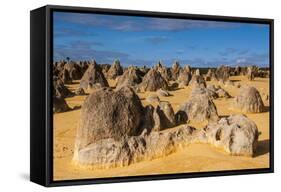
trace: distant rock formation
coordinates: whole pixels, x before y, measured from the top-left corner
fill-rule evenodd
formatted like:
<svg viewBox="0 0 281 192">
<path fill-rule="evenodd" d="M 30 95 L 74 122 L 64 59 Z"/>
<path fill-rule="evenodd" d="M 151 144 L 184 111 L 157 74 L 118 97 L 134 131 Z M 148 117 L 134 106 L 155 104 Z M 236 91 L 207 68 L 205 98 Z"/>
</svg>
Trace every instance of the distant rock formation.
<svg viewBox="0 0 281 192">
<path fill-rule="evenodd" d="M 142 82 L 140 85 L 141 90 L 148 91 L 156 91 L 161 88 L 161 89 L 168 90 L 168 85 L 167 81 L 163 78 L 159 71 L 158 72 L 155 68 L 151 68 L 149 72 L 143 77 L 143 81 Z"/>
<path fill-rule="evenodd" d="M 192 76 L 191 81 L 189 83 L 191 86 L 196 87 L 201 87 L 205 88 L 206 87 L 206 83 L 204 79 L 201 75 L 197 75 L 195 74 L 193 75 Z"/>
<path fill-rule="evenodd" d="M 263 112 L 264 110 L 264 105 L 261 97 L 259 92 L 255 87 L 245 86 L 243 87 L 241 87 L 239 94 L 239 95 L 234 98 L 233 107 L 234 108 L 246 113 L 256 113 Z"/>
<path fill-rule="evenodd" d="M 205 77 L 205 80 L 208 81 L 217 81 L 217 78 L 215 73 L 212 69 L 208 69 L 208 71 Z"/>
<path fill-rule="evenodd" d="M 196 69 L 195 71 L 195 75 L 196 75 L 200 76 L 201 74 L 199 69 Z"/>
<path fill-rule="evenodd" d="M 180 71 L 177 81 L 178 83 L 184 86 L 188 86 L 191 79 L 191 75 L 190 68 L 186 67 L 184 69 Z"/>
<path fill-rule="evenodd" d="M 217 91 L 212 89 L 206 88 L 200 88 L 196 87 L 198 88 L 194 88 L 191 93 L 192 95 L 196 96 L 196 94 L 205 94 L 211 99 L 215 99 L 219 98 Z"/>
<path fill-rule="evenodd" d="M 137 67 L 131 66 L 123 73 L 123 75 L 118 77 L 117 82 L 116 88 L 119 89 L 126 86 L 133 87 L 137 85 L 142 82 L 142 79 L 141 72 Z"/>
<path fill-rule="evenodd" d="M 191 74 L 191 67 L 189 65 L 185 65 L 183 68 L 183 71 L 185 71 Z"/>
<path fill-rule="evenodd" d="M 99 84 L 99 86 L 104 87 L 108 87 L 109 85 L 107 81 L 102 72 L 102 70 L 100 66 L 94 61 L 91 63 L 86 71 L 83 76 L 80 82 L 80 87 L 84 89 L 86 89 L 91 88 L 95 86 L 95 84 Z"/>
<path fill-rule="evenodd" d="M 111 66 L 107 72 L 107 78 L 112 79 L 116 79 L 116 77 L 122 75 L 123 73 L 123 69 L 121 65 L 120 66 L 120 61 L 118 60 L 114 60 L 113 64 Z"/>
<path fill-rule="evenodd" d="M 227 66 L 221 65 L 221 66 L 217 68 L 216 72 L 216 76 L 218 80 L 223 82 L 223 83 L 227 81 L 228 80 L 229 80 L 231 68 Z"/>
<path fill-rule="evenodd" d="M 242 71 L 240 66 L 236 66 L 234 70 L 234 75 L 238 76 L 241 75 L 241 71 Z"/>
<path fill-rule="evenodd" d="M 107 72 L 108 72 L 111 66 L 110 64 L 100 64 L 100 66 L 102 69 L 102 71 L 105 77 L 107 76 Z"/>
<path fill-rule="evenodd" d="M 72 83 L 72 79 L 71 78 L 68 70 L 64 69 L 63 69 L 60 74 L 61 75 L 59 75 L 61 79 L 64 84 L 71 84 Z"/>
<path fill-rule="evenodd" d="M 79 65 L 73 61 L 69 61 L 71 62 L 67 62 L 64 67 L 64 69 L 66 69 L 69 73 L 69 77 L 70 75 L 71 80 L 79 80 L 81 79 L 83 75 L 83 71 L 80 66 L 81 65 Z"/>
<path fill-rule="evenodd" d="M 63 98 L 70 97 L 74 95 L 64 84 L 62 80 L 54 77 L 53 82 L 53 97 Z"/>
<path fill-rule="evenodd" d="M 191 95 L 190 99 L 185 103 L 181 105 L 179 111 L 182 111 L 186 113 L 189 120 L 194 120 L 200 122 L 207 120 L 210 121 L 216 121 L 218 120 L 218 116 L 216 107 L 209 95 L 205 88 L 196 88 Z"/>
<path fill-rule="evenodd" d="M 220 86 L 216 87 L 213 85 L 207 85 L 207 89 L 211 91 L 211 92 L 215 92 L 216 94 L 216 98 L 231 98 L 230 94 L 222 88 Z"/>
<path fill-rule="evenodd" d="M 247 67 L 247 76 L 248 80 L 253 81 L 255 77 L 255 73 L 254 68 L 253 66 L 249 66 L 251 67 Z"/>
<path fill-rule="evenodd" d="M 177 80 L 181 69 L 180 65 L 178 61 L 175 61 L 172 66 L 171 70 L 172 76 L 172 80 L 176 81 Z"/>
<path fill-rule="evenodd" d="M 170 69 L 162 65 L 160 61 L 155 65 L 154 69 L 155 68 L 167 82 L 171 80 L 172 78 L 172 74 Z"/>
</svg>

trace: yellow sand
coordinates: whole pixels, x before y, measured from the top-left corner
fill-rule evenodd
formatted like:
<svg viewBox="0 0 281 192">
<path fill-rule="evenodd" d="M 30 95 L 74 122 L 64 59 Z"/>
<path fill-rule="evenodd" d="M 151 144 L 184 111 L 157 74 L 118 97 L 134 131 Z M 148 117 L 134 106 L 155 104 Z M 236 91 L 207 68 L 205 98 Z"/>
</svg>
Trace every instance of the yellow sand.
<svg viewBox="0 0 281 192">
<path fill-rule="evenodd" d="M 77 96 L 65 99 L 71 108 L 76 107 L 76 109 L 68 112 L 54 114 L 54 180 L 61 180 L 78 179 L 108 177 L 146 175 L 158 174 L 181 173 L 207 171 L 230 170 L 258 168 L 269 168 L 269 118 L 268 101 L 264 104 L 268 107 L 266 112 L 255 114 L 245 114 L 257 124 L 260 134 L 257 154 L 253 157 L 231 156 L 215 148 L 208 144 L 192 144 L 170 155 L 154 160 L 141 162 L 125 167 L 121 167 L 106 169 L 98 169 L 94 170 L 79 167 L 71 163 L 72 156 L 77 124 L 80 114 L 80 107 L 87 96 Z M 169 92 L 174 96 L 166 97 L 160 97 L 160 101 L 169 101 L 172 105 L 174 110 L 177 111 L 180 104 L 187 100 L 191 91 L 190 87 Z M 253 81 L 247 81 L 245 77 L 240 76 L 230 78 L 235 81 L 235 85 L 239 83 L 242 85 L 248 84 L 257 88 L 261 93 L 269 94 L 269 79 L 262 78 L 258 78 Z M 231 111 L 230 106 L 233 98 L 228 99 L 218 99 L 214 100 L 217 108 L 219 116 L 225 116 L 238 113 L 237 111 Z M 226 86 L 220 85 L 234 97 L 239 93 L 239 89 L 235 86 Z M 148 95 L 157 93 L 149 93 L 148 92 L 138 94 L 144 106 L 148 104 L 145 99 Z M 207 122 L 201 123 L 190 122 L 189 124 L 197 128 L 202 128 Z M 79 86 L 79 81 L 67 87 L 73 91 Z M 110 80 L 109 84 L 114 87 L 114 82 Z M 212 82 L 206 82 L 209 84 L 216 84 Z"/>
</svg>

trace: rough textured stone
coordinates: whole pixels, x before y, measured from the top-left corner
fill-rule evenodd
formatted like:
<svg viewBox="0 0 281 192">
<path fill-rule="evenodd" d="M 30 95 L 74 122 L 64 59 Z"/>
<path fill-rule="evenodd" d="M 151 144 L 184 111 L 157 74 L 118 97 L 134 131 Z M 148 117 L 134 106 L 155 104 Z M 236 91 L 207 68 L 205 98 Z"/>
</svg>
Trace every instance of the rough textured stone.
<svg viewBox="0 0 281 192">
<path fill-rule="evenodd" d="M 208 124 L 204 129 L 198 130 L 187 125 L 174 129 L 154 132 L 149 132 L 145 129 L 139 136 L 124 137 L 120 140 L 116 140 L 112 138 L 103 139 L 88 145 L 74 153 L 74 161 L 81 165 L 90 165 L 95 168 L 105 168 L 125 166 L 145 160 L 150 160 L 168 155 L 176 151 L 180 148 L 188 147 L 189 144 L 201 142 L 204 143 L 209 143 L 216 147 L 220 148 L 232 155 L 238 155 L 253 156 L 257 148 L 258 134 L 257 128 L 254 122 L 242 115 L 235 115 L 227 118 L 222 118 L 219 122 Z"/>
<path fill-rule="evenodd" d="M 115 92 L 109 88 L 103 88 L 98 90 L 90 95 L 85 101 L 82 106 L 81 111 L 80 121 L 77 132 L 75 150 L 78 150 L 85 147 L 90 143 L 96 142 L 99 140 L 109 138 L 113 138 L 117 140 L 127 136 L 137 135 L 140 131 L 139 129 L 142 115 L 142 111 L 143 107 L 138 97 L 131 88 L 125 87 Z"/>
<path fill-rule="evenodd" d="M 234 98 L 233 107 L 234 108 L 246 113 L 256 113 L 263 112 L 264 110 L 264 105 L 261 97 L 257 89 L 253 87 L 247 86 L 243 86 L 245 87 L 241 87 L 239 95 Z"/>
<path fill-rule="evenodd" d="M 191 74 L 191 67 L 189 65 L 185 65 L 183 68 L 183 71 L 185 71 Z"/>
<path fill-rule="evenodd" d="M 102 70 L 100 66 L 94 61 L 94 62 L 90 64 L 88 68 L 84 74 L 80 82 L 80 87 L 84 89 L 92 88 L 94 85 L 98 83 L 101 87 L 107 87 L 109 86 L 107 81 L 102 72 Z"/>
<path fill-rule="evenodd" d="M 53 100 L 53 112 L 56 113 L 66 112 L 66 111 L 70 110 L 70 108 L 67 104 L 64 98 L 58 97 L 54 97 Z"/>
<path fill-rule="evenodd" d="M 215 72 L 211 69 L 209 69 L 205 77 L 205 80 L 208 81 L 217 81 L 217 78 Z"/>
<path fill-rule="evenodd" d="M 254 81 L 255 75 L 254 67 L 252 66 L 248 67 L 247 68 L 247 76 L 248 80 L 252 81 L 253 79 Z"/>
<path fill-rule="evenodd" d="M 102 69 L 102 73 L 103 71 L 104 76 L 107 76 L 107 72 L 108 72 L 111 66 L 110 64 L 101 64 L 100 66 Z"/>
<path fill-rule="evenodd" d="M 151 132 L 149 135 L 145 132 L 139 136 L 134 136 L 120 140 L 115 140 L 112 138 L 104 139 L 94 143 L 88 145 L 84 148 L 75 152 L 73 159 L 76 162 L 81 165 L 90 165 L 94 168 L 103 168 L 118 167 L 127 166 L 134 163 L 144 160 L 150 160 L 165 156 L 175 152 L 177 148 L 186 146 L 192 142 L 192 134 L 195 129 L 189 126 L 185 126 L 178 129 L 168 132 Z"/>
<path fill-rule="evenodd" d="M 172 79 L 172 75 L 171 70 L 168 70 L 170 69 L 166 67 L 161 64 L 161 62 L 158 62 L 158 64 L 156 64 L 155 68 L 167 82 L 171 80 Z"/>
<path fill-rule="evenodd" d="M 182 111 L 186 112 L 187 116 L 189 120 L 193 120 L 201 122 L 205 120 L 212 121 L 216 121 L 218 120 L 218 116 L 216 107 L 212 100 L 213 99 L 208 98 L 210 97 L 206 94 L 192 94 L 189 100 L 185 103 L 180 106 L 180 110 L 178 111 Z"/>
<path fill-rule="evenodd" d="M 202 142 L 200 143 L 209 143 L 216 147 L 220 148 L 232 155 L 238 155 L 253 156 L 256 150 L 258 138 L 258 131 L 255 124 L 250 120 L 244 116 L 240 115 L 237 115 L 222 119 L 217 123 L 208 124 L 204 129 L 198 130 L 187 125 L 174 129 L 162 131 L 157 131 L 149 132 L 145 129 L 139 136 L 123 137 L 121 139 L 117 140 L 113 138 L 106 138 L 93 143 L 90 143 L 85 147 L 75 151 L 73 160 L 80 165 L 92 166 L 94 168 L 106 168 L 127 166 L 134 163 L 145 160 L 151 160 L 171 154 L 181 148 L 188 147 L 188 144 Z"/>
<path fill-rule="evenodd" d="M 71 80 L 79 80 L 81 79 L 83 75 L 83 71 L 79 65 L 73 61 L 69 61 L 71 62 L 67 62 L 64 66 L 64 70 L 65 68 L 69 73 L 69 77 L 70 75 Z"/>
<path fill-rule="evenodd" d="M 116 88 L 119 89 L 126 86 L 134 87 L 135 86 L 142 82 L 142 78 L 141 73 L 136 67 L 132 66 L 130 66 L 123 74 L 123 75 L 118 78 Z"/>
<path fill-rule="evenodd" d="M 227 152 L 233 155 L 238 155 L 253 156 L 255 152 L 257 147 L 258 137 L 258 130 L 254 122 L 243 115 L 233 115 L 227 118 L 223 118 L 216 123 L 209 124 L 205 129 L 206 139 L 207 137 L 207 142 L 212 144 L 215 146 L 223 148 Z"/>
<path fill-rule="evenodd" d="M 196 69 L 195 74 L 196 75 L 200 76 L 201 74 L 200 75 L 200 70 L 198 69 Z"/>
<path fill-rule="evenodd" d="M 144 77 L 142 83 L 141 82 L 140 86 L 143 91 L 156 91 L 161 88 L 161 89 L 168 90 L 168 84 L 167 82 L 156 69 L 152 68 Z"/>
<path fill-rule="evenodd" d="M 238 76 L 239 74 L 240 76 L 241 71 L 241 67 L 240 66 L 236 66 L 234 70 L 234 75 Z"/>
<path fill-rule="evenodd" d="M 214 99 L 219 98 L 230 98 L 231 96 L 230 97 L 229 93 L 219 86 L 220 87 L 216 87 L 213 85 L 208 85 L 207 88 L 208 89 L 210 93 L 209 94 L 214 92 L 216 93 L 215 97 L 213 97 Z"/>
<path fill-rule="evenodd" d="M 191 95 L 192 97 L 196 97 L 198 95 L 203 94 L 207 96 L 211 99 L 217 99 L 218 97 L 217 93 L 215 93 L 217 92 L 211 89 L 198 87 L 194 87 L 192 90 Z"/>
<path fill-rule="evenodd" d="M 148 131 L 148 132 L 153 131 L 160 131 L 169 128 L 173 127 L 176 125 L 176 121 L 174 111 L 170 103 L 166 101 L 161 101 L 155 108 L 151 105 L 149 105 L 144 108 L 144 112 L 142 125 L 142 130 L 145 129 L 149 130 Z"/>
<path fill-rule="evenodd" d="M 223 66 L 218 67 L 216 71 L 216 76 L 218 80 L 223 82 L 223 83 L 227 81 L 229 79 L 231 68 L 227 66 L 221 65 Z"/>
<path fill-rule="evenodd" d="M 188 70 L 182 70 L 179 74 L 179 76 L 177 80 L 178 83 L 185 86 L 189 86 L 188 85 L 191 79 L 191 74 L 192 73 L 188 72 Z"/>
<path fill-rule="evenodd" d="M 181 67 L 180 66 L 179 62 L 177 61 L 175 61 L 172 66 L 171 70 L 172 76 L 172 80 L 177 80 L 180 72 Z"/>
<path fill-rule="evenodd" d="M 204 79 L 201 75 L 193 75 L 189 84 L 195 87 L 204 87 L 204 88 L 206 87 L 206 83 Z"/>
<path fill-rule="evenodd" d="M 71 84 L 72 83 L 72 79 L 71 78 L 68 70 L 64 69 L 63 69 L 60 75 L 61 79 L 62 80 L 64 84 Z"/>
<path fill-rule="evenodd" d="M 169 128 L 175 126 L 176 124 L 174 111 L 170 103 L 166 101 L 161 101 L 159 105 L 159 107 L 160 107 L 158 112 L 160 116 L 161 124 L 161 128 Z"/>
<path fill-rule="evenodd" d="M 120 66 L 120 62 L 119 60 L 115 60 L 107 72 L 107 78 L 111 79 L 115 79 L 118 75 L 119 76 L 123 74 L 123 69 L 121 65 Z"/>
<path fill-rule="evenodd" d="M 142 120 L 141 123 L 142 130 L 145 129 L 149 132 L 152 130 L 155 125 L 155 120 L 153 116 L 153 114 L 155 109 L 152 105 L 148 105 L 144 107 Z"/>
<path fill-rule="evenodd" d="M 54 77 L 53 84 L 53 97 L 63 98 L 70 97 L 74 95 L 64 84 L 60 79 L 55 79 Z"/>
</svg>

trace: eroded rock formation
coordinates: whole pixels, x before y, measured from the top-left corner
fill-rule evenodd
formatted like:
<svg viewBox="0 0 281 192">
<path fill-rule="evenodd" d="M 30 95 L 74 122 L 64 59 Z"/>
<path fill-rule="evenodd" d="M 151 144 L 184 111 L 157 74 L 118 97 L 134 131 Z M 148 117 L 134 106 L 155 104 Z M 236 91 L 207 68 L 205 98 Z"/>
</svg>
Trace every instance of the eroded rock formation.
<svg viewBox="0 0 281 192">
<path fill-rule="evenodd" d="M 102 69 L 94 60 L 94 62 L 90 64 L 83 76 L 80 82 L 80 87 L 84 89 L 93 88 L 95 85 L 96 84 L 101 87 L 107 87 L 109 86 L 107 81 L 102 71 Z"/>
<path fill-rule="evenodd" d="M 137 68 L 133 66 L 130 66 L 123 74 L 123 75 L 118 78 L 116 88 L 119 89 L 123 87 L 130 86 L 128 87 L 133 87 L 137 85 L 142 82 L 142 80 L 141 71 Z"/>
<path fill-rule="evenodd" d="M 148 132 L 145 128 L 141 134 L 137 136 L 125 137 L 119 140 L 109 138 L 90 143 L 82 149 L 76 151 L 74 154 L 73 160 L 80 165 L 89 165 L 93 168 L 105 168 L 125 166 L 144 160 L 149 160 L 162 157 L 170 154 L 187 146 L 192 143 L 208 143 L 214 146 L 222 149 L 226 152 L 232 155 L 236 155 L 253 156 L 257 148 L 258 136 L 258 131 L 254 122 L 242 115 L 235 115 L 227 118 L 222 118 L 219 122 L 208 124 L 204 129 L 198 130 L 187 125 L 174 129 L 162 131 L 156 131 Z"/>
<path fill-rule="evenodd" d="M 167 81 L 163 78 L 159 71 L 155 70 L 157 69 L 152 68 L 143 78 L 143 80 L 140 86 L 143 91 L 156 91 L 161 88 L 161 89 L 168 90 L 168 85 Z"/>
<path fill-rule="evenodd" d="M 120 62 L 119 60 L 115 60 L 107 72 L 107 78 L 111 79 L 115 79 L 118 75 L 119 76 L 123 74 L 123 69 L 121 65 L 120 66 Z"/>
<path fill-rule="evenodd" d="M 212 100 L 204 88 L 196 88 L 191 95 L 190 99 L 185 103 L 181 105 L 179 111 L 182 111 L 186 113 L 189 120 L 194 120 L 200 122 L 207 120 L 210 121 L 216 121 L 218 120 L 218 116 L 216 107 Z"/>
<path fill-rule="evenodd" d="M 243 87 L 241 87 L 239 94 L 239 95 L 234 98 L 233 106 L 232 107 L 246 113 L 256 113 L 263 112 L 264 110 L 264 104 L 261 97 L 259 92 L 255 87 L 245 86 Z"/>
<path fill-rule="evenodd" d="M 243 115 L 233 115 L 226 118 L 222 118 L 216 123 L 209 124 L 205 129 L 205 135 L 208 143 L 212 143 L 211 144 L 217 147 L 223 148 L 224 150 L 232 155 L 238 155 L 253 156 L 257 148 L 258 136 L 259 135 L 258 130 L 254 122 Z"/>
</svg>

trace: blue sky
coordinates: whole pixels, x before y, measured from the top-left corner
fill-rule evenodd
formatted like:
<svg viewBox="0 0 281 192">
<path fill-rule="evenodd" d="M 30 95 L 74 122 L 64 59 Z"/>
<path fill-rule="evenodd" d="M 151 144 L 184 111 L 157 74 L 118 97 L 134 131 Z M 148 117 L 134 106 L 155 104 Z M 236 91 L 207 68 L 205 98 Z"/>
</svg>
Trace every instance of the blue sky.
<svg viewBox="0 0 281 192">
<path fill-rule="evenodd" d="M 59 12 L 54 12 L 54 25 L 53 29 L 54 39 L 54 60 L 60 60 L 69 57 L 73 60 L 90 60 L 94 59 L 99 63 L 112 63 L 114 59 L 119 59 L 124 66 L 133 65 L 143 65 L 152 66 L 160 60 L 168 67 L 176 60 L 182 65 L 189 64 L 194 67 L 216 67 L 222 64 L 233 66 L 240 65 L 248 65 L 269 66 L 269 26 L 261 24 L 238 23 L 209 21 L 190 20 L 159 18 L 128 16 L 120 16 Z"/>
</svg>

